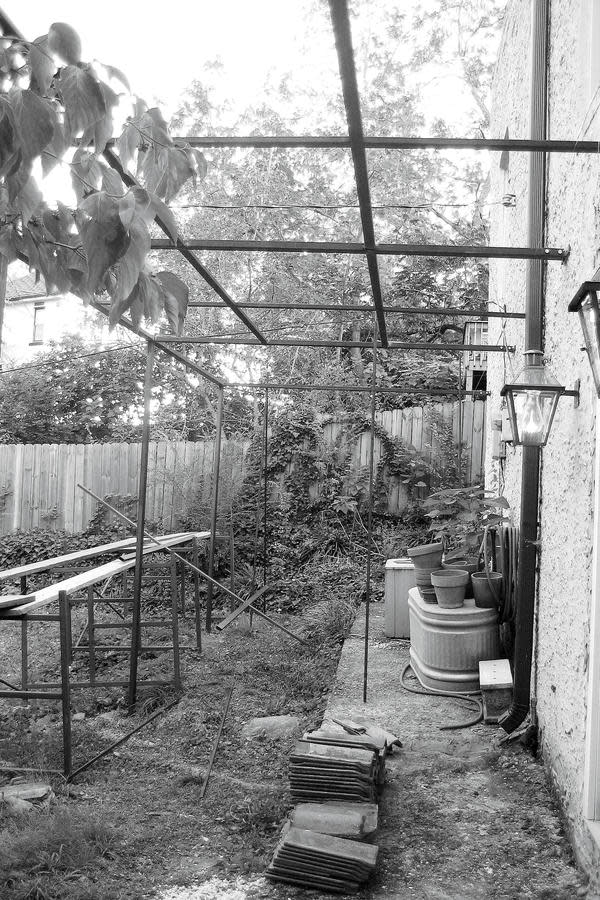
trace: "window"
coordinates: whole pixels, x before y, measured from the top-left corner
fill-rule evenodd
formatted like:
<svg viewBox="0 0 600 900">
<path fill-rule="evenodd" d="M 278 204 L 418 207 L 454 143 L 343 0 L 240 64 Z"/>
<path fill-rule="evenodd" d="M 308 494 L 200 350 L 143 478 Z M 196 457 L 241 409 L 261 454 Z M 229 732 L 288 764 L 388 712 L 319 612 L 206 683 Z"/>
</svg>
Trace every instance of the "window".
<svg viewBox="0 0 600 900">
<path fill-rule="evenodd" d="M 39 344 L 43 343 L 43 337 L 44 327 L 43 329 L 44 311 L 45 308 L 43 303 L 36 303 L 34 307 L 33 320 L 33 327 L 32 344 Z"/>
</svg>

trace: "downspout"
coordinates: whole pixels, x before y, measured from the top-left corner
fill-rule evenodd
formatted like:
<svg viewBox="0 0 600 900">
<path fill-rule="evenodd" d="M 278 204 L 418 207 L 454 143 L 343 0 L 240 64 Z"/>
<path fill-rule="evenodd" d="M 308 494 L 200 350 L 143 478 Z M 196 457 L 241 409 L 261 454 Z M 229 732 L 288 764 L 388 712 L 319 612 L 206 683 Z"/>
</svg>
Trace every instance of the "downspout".
<svg viewBox="0 0 600 900">
<path fill-rule="evenodd" d="M 499 721 L 500 726 L 509 734 L 519 727 L 529 713 L 535 612 L 538 524 L 538 513 L 540 497 L 540 447 L 522 446 L 521 501 L 513 676 L 514 687 L 511 706 Z M 530 139 L 547 139 L 547 77 L 549 53 L 549 22 L 550 0 L 532 0 L 531 39 L 532 60 L 531 64 Z M 526 272 L 525 350 L 543 350 L 543 328 L 545 260 L 528 260 Z M 528 247 L 543 247 L 545 235 L 546 174 L 546 157 L 544 153 L 530 153 L 528 188 Z M 536 357 L 525 356 L 525 365 L 536 361 Z"/>
</svg>

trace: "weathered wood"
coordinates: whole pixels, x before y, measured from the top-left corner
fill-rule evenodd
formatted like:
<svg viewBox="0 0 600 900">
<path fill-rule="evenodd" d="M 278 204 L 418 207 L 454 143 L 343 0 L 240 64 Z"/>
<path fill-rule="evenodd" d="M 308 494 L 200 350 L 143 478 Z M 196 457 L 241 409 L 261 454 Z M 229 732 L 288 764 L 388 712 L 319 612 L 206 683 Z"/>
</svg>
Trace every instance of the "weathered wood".
<svg viewBox="0 0 600 900">
<path fill-rule="evenodd" d="M 101 497 L 112 494 L 136 496 L 140 459 L 140 444 L 49 445 L 0 446 L 0 491 L 5 492 L 4 509 L 0 508 L 0 535 L 15 529 L 28 529 L 37 523 L 48 530 L 83 531 L 96 509 L 96 504 L 76 490 L 77 477 Z M 154 442 L 150 448 L 148 516 L 169 531 L 177 529 L 180 519 L 199 503 L 205 510 L 207 525 L 210 504 L 214 441 L 197 442 Z M 439 468 L 439 441 L 431 435 L 430 415 L 453 424 L 455 451 L 458 438 L 458 403 L 446 402 L 377 413 L 377 421 L 392 438 L 399 438 Z M 476 482 L 482 478 L 485 437 L 485 401 L 465 399 L 464 403 L 463 430 L 465 470 L 469 481 Z M 233 504 L 245 474 L 248 442 L 229 440 L 224 441 L 220 483 L 220 515 Z M 354 440 L 341 440 L 343 451 L 350 456 L 354 472 L 367 465 L 369 436 L 366 432 Z M 398 513 L 406 502 L 404 493 L 394 481 L 389 481 L 388 512 Z M 344 421 L 325 423 L 323 434 L 326 443 L 333 444 L 346 429 Z M 376 441 L 376 461 L 380 452 L 380 442 Z"/>
<path fill-rule="evenodd" d="M 101 565 L 48 586 L 25 596 L 14 597 L 6 597 L 0 596 L 0 609 L 9 608 L 12 615 L 25 615 L 53 601 L 57 600 L 60 592 L 64 592 L 69 595 L 110 578 L 135 566 L 135 556 L 124 560 L 120 559 Z M 161 537 L 160 542 L 163 547 L 173 547 L 179 544 L 188 542 L 194 538 L 207 538 L 207 533 L 192 533 Z M 149 540 L 143 551 L 144 555 L 161 551 L 161 547 L 156 547 Z"/>
</svg>

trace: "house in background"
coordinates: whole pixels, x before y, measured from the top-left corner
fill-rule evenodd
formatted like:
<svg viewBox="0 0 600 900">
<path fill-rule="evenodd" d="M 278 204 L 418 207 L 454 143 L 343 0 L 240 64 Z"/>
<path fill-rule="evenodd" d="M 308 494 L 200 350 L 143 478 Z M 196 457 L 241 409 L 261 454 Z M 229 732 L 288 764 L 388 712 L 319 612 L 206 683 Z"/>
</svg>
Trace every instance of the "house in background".
<svg viewBox="0 0 600 900">
<path fill-rule="evenodd" d="M 533 627 L 531 631 L 531 714 L 538 727 L 540 752 L 561 803 L 574 851 L 597 891 L 600 880 L 600 424 L 596 394 L 577 316 L 568 312 L 569 301 L 600 265 L 600 155 L 589 153 L 549 153 L 540 169 L 543 236 L 539 246 L 569 249 L 567 261 L 545 261 L 539 265 L 543 276 L 541 295 L 545 366 L 570 391 L 580 379 L 579 406 L 571 396 L 560 399 L 547 445 L 541 451 L 539 481 L 527 485 L 528 466 L 521 486 L 524 447 L 507 444 L 504 458 L 488 442 L 486 486 L 505 495 L 510 502 L 515 524 L 519 524 L 521 498 L 539 485 L 537 517 L 537 575 L 533 588 Z M 491 135 L 524 138 L 530 137 L 530 76 L 534 35 L 548 54 L 538 67 L 547 95 L 546 134 L 552 140 L 600 141 L 600 0 L 508 0 L 495 78 Z M 528 222 L 529 173 L 533 154 L 511 151 L 492 161 L 492 192 L 515 195 L 515 206 L 496 206 L 492 216 L 491 245 L 524 247 L 531 243 Z M 516 345 L 515 355 L 491 354 L 488 363 L 489 421 L 502 419 L 501 387 L 513 381 L 523 365 L 523 351 L 539 348 L 525 346 L 527 332 L 522 321 L 495 319 L 489 321 L 489 343 Z M 529 261 L 511 259 L 491 261 L 490 301 L 513 312 L 525 311 Z M 537 25 L 547 14 L 547 27 L 533 27 Z"/>
<path fill-rule="evenodd" d="M 9 267 L 6 288 L 6 298 L 0 348 L 0 365 L 5 369 L 27 362 L 38 352 L 47 348 L 51 341 L 56 341 L 69 334 L 86 334 L 93 345 L 107 339 L 108 329 L 106 322 L 95 310 L 85 307 L 80 299 L 68 294 L 48 294 L 41 279 L 36 282 L 35 275 L 19 264 Z"/>
</svg>

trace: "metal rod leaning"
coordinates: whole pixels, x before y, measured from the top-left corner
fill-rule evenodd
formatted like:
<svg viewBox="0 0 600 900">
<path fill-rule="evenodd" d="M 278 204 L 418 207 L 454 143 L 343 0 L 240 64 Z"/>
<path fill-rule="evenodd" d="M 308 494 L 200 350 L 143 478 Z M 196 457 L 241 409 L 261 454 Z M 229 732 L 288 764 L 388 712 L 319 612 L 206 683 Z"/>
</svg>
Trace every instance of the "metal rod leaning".
<svg viewBox="0 0 600 900">
<path fill-rule="evenodd" d="M 230 686 L 227 693 L 224 708 L 219 725 L 218 730 L 209 760 L 206 773 L 200 792 L 200 800 L 204 797 L 207 788 L 208 782 L 216 756 L 217 751 L 221 736 L 233 693 L 233 686 Z"/>
<path fill-rule="evenodd" d="M 205 580 L 211 582 L 215 586 L 233 598 L 239 604 L 246 602 L 238 595 L 214 579 L 209 576 L 202 570 L 191 563 L 167 545 L 163 543 L 144 529 L 144 535 L 156 544 L 158 548 L 166 550 Z M 77 486 L 108 508 L 118 516 L 129 524 L 135 526 L 135 522 L 105 501 L 89 489 L 78 483 Z M 266 614 L 261 612 L 253 607 L 253 611 L 276 627 L 306 646 L 309 646 L 305 640 L 292 632 Z"/>
<path fill-rule="evenodd" d="M 71 781 L 78 775 L 89 768 L 97 761 L 106 755 L 114 749 L 128 740 L 134 735 L 149 724 L 155 719 L 167 711 L 179 702 L 181 698 L 178 697 L 154 713 L 146 720 L 138 726 L 97 754 L 69 775 L 67 781 Z"/>
</svg>

